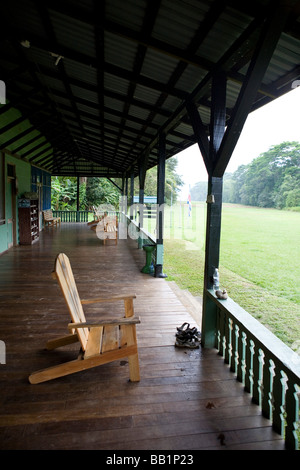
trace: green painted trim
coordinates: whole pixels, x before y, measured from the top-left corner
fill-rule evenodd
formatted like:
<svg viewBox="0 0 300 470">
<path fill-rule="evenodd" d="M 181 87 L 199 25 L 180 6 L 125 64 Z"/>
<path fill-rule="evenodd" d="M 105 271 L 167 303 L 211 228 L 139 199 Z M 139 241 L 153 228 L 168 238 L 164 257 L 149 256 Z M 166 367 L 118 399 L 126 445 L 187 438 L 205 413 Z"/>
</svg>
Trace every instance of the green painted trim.
<svg viewBox="0 0 300 470">
<path fill-rule="evenodd" d="M 164 245 L 162 244 L 157 244 L 156 247 L 156 264 L 158 264 L 163 265 L 164 251 Z"/>
</svg>

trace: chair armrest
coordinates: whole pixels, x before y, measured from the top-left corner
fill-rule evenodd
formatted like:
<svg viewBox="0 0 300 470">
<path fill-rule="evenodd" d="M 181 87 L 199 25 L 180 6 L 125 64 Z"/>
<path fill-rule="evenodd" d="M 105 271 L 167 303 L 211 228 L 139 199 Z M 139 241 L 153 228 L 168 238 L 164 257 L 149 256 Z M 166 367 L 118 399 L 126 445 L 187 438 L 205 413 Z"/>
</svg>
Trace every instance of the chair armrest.
<svg viewBox="0 0 300 470">
<path fill-rule="evenodd" d="M 134 318 L 136 317 L 128 317 L 130 318 L 109 319 L 105 320 L 101 320 L 95 323 L 84 322 L 80 323 L 70 323 L 68 324 L 68 328 L 69 330 L 73 329 L 86 328 L 93 328 L 98 327 L 120 325 L 124 325 L 137 324 L 141 322 L 140 317 Z"/>
<path fill-rule="evenodd" d="M 81 302 L 83 304 L 99 303 L 104 302 L 111 302 L 123 300 L 128 300 L 136 298 L 136 296 L 134 293 L 133 295 L 117 296 L 115 296 L 107 298 L 103 298 L 87 299 L 82 299 Z"/>
</svg>

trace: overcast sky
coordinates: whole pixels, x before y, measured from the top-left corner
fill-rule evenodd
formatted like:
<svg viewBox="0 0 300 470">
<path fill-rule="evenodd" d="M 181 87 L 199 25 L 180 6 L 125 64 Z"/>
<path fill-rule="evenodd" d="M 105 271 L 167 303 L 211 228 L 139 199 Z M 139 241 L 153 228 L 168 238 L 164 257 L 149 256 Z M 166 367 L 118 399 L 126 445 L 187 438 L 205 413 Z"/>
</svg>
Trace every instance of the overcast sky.
<svg viewBox="0 0 300 470">
<path fill-rule="evenodd" d="M 300 142 L 300 86 L 250 114 L 247 119 L 240 137 L 227 168 L 225 172 L 233 172 L 242 164 L 248 164 L 262 153 L 267 151 L 271 146 L 279 144 L 285 141 L 296 141 Z M 177 173 L 182 176 L 184 183 L 179 198 L 183 200 L 187 199 L 189 187 L 200 181 L 207 181 L 207 174 L 198 145 L 194 145 L 177 155 L 178 161 Z"/>
</svg>

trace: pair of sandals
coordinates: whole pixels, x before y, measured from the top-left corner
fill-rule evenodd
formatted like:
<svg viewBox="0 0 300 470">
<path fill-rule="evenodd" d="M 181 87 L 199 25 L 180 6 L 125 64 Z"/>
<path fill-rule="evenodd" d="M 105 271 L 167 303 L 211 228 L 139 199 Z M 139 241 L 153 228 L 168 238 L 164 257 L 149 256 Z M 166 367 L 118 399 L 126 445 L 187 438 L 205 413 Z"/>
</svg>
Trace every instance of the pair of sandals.
<svg viewBox="0 0 300 470">
<path fill-rule="evenodd" d="M 186 347 L 192 349 L 200 348 L 199 347 L 200 345 L 201 335 L 200 331 L 195 327 L 191 328 L 189 323 L 185 322 L 179 327 L 177 327 L 176 339 L 175 344 L 176 347 Z"/>
</svg>

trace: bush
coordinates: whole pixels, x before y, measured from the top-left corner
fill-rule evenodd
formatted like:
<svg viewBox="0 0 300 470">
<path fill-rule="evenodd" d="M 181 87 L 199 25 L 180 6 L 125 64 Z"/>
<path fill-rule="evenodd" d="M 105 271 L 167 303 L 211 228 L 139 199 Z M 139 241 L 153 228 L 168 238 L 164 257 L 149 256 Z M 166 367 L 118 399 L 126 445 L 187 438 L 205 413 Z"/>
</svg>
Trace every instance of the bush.
<svg viewBox="0 0 300 470">
<path fill-rule="evenodd" d="M 92 206 L 98 206 L 102 204 L 108 204 L 118 207 L 120 193 L 116 187 L 111 182 L 104 178 L 94 177 L 92 178 L 80 178 L 79 193 L 79 206 L 80 210 L 91 210 Z M 51 183 L 51 206 L 53 210 L 77 210 L 77 177 L 53 177 Z"/>
</svg>

